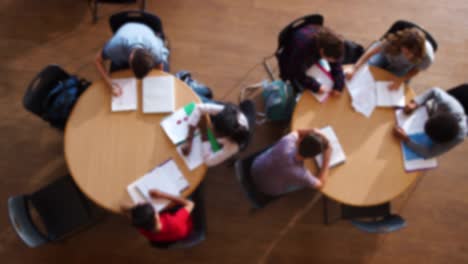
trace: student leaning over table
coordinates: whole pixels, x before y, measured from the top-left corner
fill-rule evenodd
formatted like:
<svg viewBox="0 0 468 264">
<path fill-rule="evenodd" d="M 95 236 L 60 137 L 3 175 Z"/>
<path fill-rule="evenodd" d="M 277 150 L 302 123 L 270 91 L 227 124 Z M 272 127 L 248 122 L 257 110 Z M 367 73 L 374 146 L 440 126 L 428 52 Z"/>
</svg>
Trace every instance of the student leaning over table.
<svg viewBox="0 0 468 264">
<path fill-rule="evenodd" d="M 215 166 L 226 160 L 238 152 L 243 145 L 247 142 L 249 135 L 249 126 L 247 118 L 243 112 L 239 108 L 239 107 L 231 103 L 225 103 L 217 102 L 215 103 L 206 103 L 196 104 L 195 108 L 189 117 L 188 123 L 189 125 L 189 131 L 186 143 L 182 149 L 184 154 L 187 155 L 191 152 L 193 137 L 201 119 L 204 114 L 209 114 L 212 122 L 217 142 L 223 147 L 214 153 L 208 141 L 203 142 L 203 155 L 204 161 L 207 166 Z"/>
<path fill-rule="evenodd" d="M 254 183 L 260 192 L 268 195 L 275 196 L 282 195 L 300 189 L 308 187 L 315 188 L 321 188 L 326 180 L 328 174 L 330 158 L 332 150 L 328 140 L 325 135 L 315 128 L 310 130 L 300 130 L 294 131 L 285 136 L 273 146 L 254 160 L 252 165 L 251 172 Z M 324 156 L 318 175 L 314 176 L 304 165 L 304 159 L 313 158 L 320 153 Z"/>
<path fill-rule="evenodd" d="M 407 28 L 387 35 L 383 40 L 380 40 L 371 45 L 346 75 L 347 79 L 351 79 L 361 66 L 368 62 L 369 64 L 386 70 L 401 78 L 393 82 L 389 89 L 397 89 L 404 82 L 409 80 L 421 71 L 426 69 L 430 66 L 434 59 L 434 52 L 431 44 L 426 40 L 423 32 L 416 28 Z"/>
<path fill-rule="evenodd" d="M 396 137 L 404 141 L 410 149 L 427 159 L 443 154 L 464 141 L 467 131 L 466 115 L 462 106 L 458 100 L 440 88 L 432 88 L 418 96 L 407 105 L 404 109 L 406 114 L 410 114 L 419 107 L 427 107 L 429 118 L 426 122 L 424 128 L 425 132 L 434 143 L 429 147 L 417 143 L 411 140 L 405 132 L 400 127 L 395 127 L 394 133 Z"/>
<path fill-rule="evenodd" d="M 117 84 L 112 82 L 110 77 L 104 67 L 104 60 L 109 60 L 118 67 L 130 66 L 137 79 L 141 79 L 147 75 L 153 68 L 163 69 L 168 67 L 168 61 L 169 51 L 165 45 L 164 41 L 159 36 L 154 33 L 152 29 L 145 25 L 140 23 L 129 22 L 123 25 L 106 44 L 102 50 L 96 56 L 95 63 L 102 77 L 110 88 L 114 96 L 120 96 L 123 92 L 121 87 Z"/>
<path fill-rule="evenodd" d="M 193 221 L 191 215 L 191 213 L 195 205 L 192 201 L 177 196 L 171 195 L 154 189 L 149 191 L 150 197 L 154 199 L 162 198 L 183 206 L 175 211 L 164 211 L 160 213 L 156 213 L 153 207 L 149 202 L 138 204 L 133 206 L 123 205 L 121 207 L 122 212 L 130 218 L 133 226 L 135 226 L 142 235 L 152 242 L 163 243 L 169 243 L 184 239 L 189 236 L 193 228 Z"/>
<path fill-rule="evenodd" d="M 284 50 L 279 61 L 281 72 L 281 79 L 293 80 L 297 81 L 305 89 L 311 90 L 312 92 L 320 94 L 326 91 L 327 89 L 332 88 L 332 95 L 339 95 L 343 89 L 344 85 L 344 73 L 340 62 L 344 54 L 344 40 L 328 28 L 318 25 L 309 25 L 299 29 L 295 32 L 291 41 L 291 47 Z M 334 87 L 324 87 L 314 78 L 307 75 L 306 72 L 310 67 L 319 62 L 320 59 L 325 59 L 330 65 L 331 73 L 334 83 Z"/>
</svg>

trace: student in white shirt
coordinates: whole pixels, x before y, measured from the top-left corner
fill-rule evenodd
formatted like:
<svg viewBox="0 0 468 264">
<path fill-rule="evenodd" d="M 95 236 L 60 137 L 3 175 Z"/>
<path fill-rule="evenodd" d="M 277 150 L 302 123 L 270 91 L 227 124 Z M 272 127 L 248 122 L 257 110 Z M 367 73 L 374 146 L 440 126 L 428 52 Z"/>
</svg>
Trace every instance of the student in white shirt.
<svg viewBox="0 0 468 264">
<path fill-rule="evenodd" d="M 204 114 L 209 114 L 212 122 L 214 132 L 217 142 L 221 145 L 221 149 L 215 152 L 211 149 L 211 145 L 207 140 L 203 144 L 203 156 L 205 164 L 209 166 L 215 166 L 226 160 L 238 152 L 247 142 L 249 135 L 249 126 L 247 118 L 236 105 L 229 103 L 224 104 L 220 103 L 204 103 L 200 104 L 197 104 L 190 116 L 188 121 L 189 127 L 189 131 L 186 144 L 182 149 L 184 154 L 188 155 L 191 150 L 192 141 L 195 131 L 199 126 L 199 122 Z"/>
</svg>

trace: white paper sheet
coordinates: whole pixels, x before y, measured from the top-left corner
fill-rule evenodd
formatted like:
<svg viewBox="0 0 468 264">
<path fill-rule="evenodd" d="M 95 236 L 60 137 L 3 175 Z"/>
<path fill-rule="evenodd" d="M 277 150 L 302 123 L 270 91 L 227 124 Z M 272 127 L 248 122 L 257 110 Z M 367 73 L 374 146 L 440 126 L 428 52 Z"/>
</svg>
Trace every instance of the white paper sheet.
<svg viewBox="0 0 468 264">
<path fill-rule="evenodd" d="M 338 165 L 346 161 L 346 156 L 342 147 L 332 127 L 331 126 L 327 126 L 319 130 L 323 133 L 324 133 L 329 141 L 332 151 L 330 159 L 329 167 L 332 167 Z M 321 167 L 323 160 L 323 156 L 324 155 L 320 154 L 315 157 L 317 163 L 319 167 Z"/>
<path fill-rule="evenodd" d="M 189 170 L 193 170 L 203 164 L 204 160 L 203 159 L 203 153 L 201 135 L 197 135 L 193 138 L 191 151 L 188 156 L 186 156 L 182 153 L 182 149 L 183 145 L 179 145 L 177 148 L 177 151 L 182 158 L 189 169 Z"/>
<path fill-rule="evenodd" d="M 377 81 L 376 84 L 376 92 L 377 106 L 386 107 L 393 107 L 395 106 L 400 107 L 404 107 L 405 105 L 404 85 L 402 83 L 400 86 L 397 90 L 390 90 L 389 87 L 392 83 L 393 82 L 383 81 Z"/>
<path fill-rule="evenodd" d="M 312 92 L 311 92 L 314 97 L 320 102 L 322 103 L 323 102 L 328 98 L 329 94 L 335 84 L 327 72 L 316 64 L 315 64 L 306 71 L 306 75 L 312 77 L 322 85 L 326 88 L 324 93 L 320 94 Z"/>
<path fill-rule="evenodd" d="M 135 78 L 122 78 L 120 79 L 112 79 L 112 83 L 117 83 L 122 89 L 122 94 L 118 97 L 112 96 L 111 109 L 112 112 L 123 111 L 128 111 L 137 110 L 137 83 Z"/>
<path fill-rule="evenodd" d="M 369 118 L 376 106 L 376 97 L 375 90 L 376 86 L 375 81 L 369 69 L 368 65 L 363 65 L 355 74 L 351 80 L 346 82 L 349 91 L 352 98 L 352 105 L 354 109 Z"/>
<path fill-rule="evenodd" d="M 172 114 L 162 120 L 161 125 L 163 129 L 172 142 L 177 145 L 184 141 L 187 138 L 189 129 L 188 116 L 184 108 L 181 108 Z"/>
<path fill-rule="evenodd" d="M 175 108 L 174 83 L 174 78 L 171 76 L 160 76 L 156 77 L 148 77 L 143 79 L 143 113 L 158 113 L 173 112 Z"/>
<path fill-rule="evenodd" d="M 408 115 L 405 114 L 402 109 L 398 109 L 395 111 L 396 119 L 398 126 L 402 128 L 408 135 L 419 133 L 423 133 L 425 124 L 428 119 L 427 109 L 423 106 L 416 109 L 412 114 Z"/>
</svg>

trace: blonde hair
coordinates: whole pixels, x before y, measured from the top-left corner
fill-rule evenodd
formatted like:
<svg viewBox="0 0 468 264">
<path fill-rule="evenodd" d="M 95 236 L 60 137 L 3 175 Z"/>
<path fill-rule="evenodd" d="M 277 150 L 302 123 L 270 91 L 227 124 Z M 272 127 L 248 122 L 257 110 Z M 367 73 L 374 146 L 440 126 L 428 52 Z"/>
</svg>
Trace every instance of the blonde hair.
<svg viewBox="0 0 468 264">
<path fill-rule="evenodd" d="M 414 56 L 411 60 L 414 63 L 420 62 L 424 57 L 426 53 L 425 47 L 425 43 L 426 39 L 423 32 L 417 28 L 413 27 L 414 28 L 409 28 L 398 31 L 397 32 L 388 34 L 385 38 L 386 44 L 384 50 L 387 53 L 393 55 L 397 55 L 401 53 L 401 48 L 404 47 L 408 49 Z"/>
</svg>

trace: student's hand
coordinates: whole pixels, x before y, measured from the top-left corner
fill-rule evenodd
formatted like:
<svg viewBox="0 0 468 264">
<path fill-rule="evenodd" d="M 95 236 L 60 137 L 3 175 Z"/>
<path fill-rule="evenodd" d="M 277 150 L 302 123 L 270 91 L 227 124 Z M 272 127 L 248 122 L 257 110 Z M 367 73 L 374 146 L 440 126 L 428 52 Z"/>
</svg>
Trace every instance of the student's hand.
<svg viewBox="0 0 468 264">
<path fill-rule="evenodd" d="M 418 108 L 418 104 L 412 100 L 413 101 L 411 101 L 405 106 L 403 110 L 405 114 L 410 114 L 415 110 Z"/>
<path fill-rule="evenodd" d="M 388 89 L 391 90 L 396 90 L 400 87 L 401 83 L 400 81 L 394 81 L 389 87 Z"/>
<path fill-rule="evenodd" d="M 321 85 L 319 89 L 316 93 L 318 94 L 322 94 L 326 92 L 327 88 L 325 86 Z"/>
<path fill-rule="evenodd" d="M 395 127 L 393 132 L 395 137 L 406 142 L 407 140 L 408 142 L 409 138 L 405 131 L 400 127 L 397 126 Z"/>
<path fill-rule="evenodd" d="M 332 90 L 331 95 L 334 97 L 339 97 L 341 94 L 341 92 L 336 90 Z"/>
<path fill-rule="evenodd" d="M 356 71 L 356 67 L 354 66 L 355 65 L 351 66 L 349 70 L 345 71 L 345 76 L 347 80 L 351 80 L 354 76 Z"/>
<path fill-rule="evenodd" d="M 156 198 L 157 198 L 161 197 L 162 192 L 156 189 L 153 189 L 149 190 L 149 193 L 150 197 L 155 199 Z"/>
<path fill-rule="evenodd" d="M 191 140 L 187 142 L 183 145 L 181 151 L 182 149 L 182 154 L 186 156 L 190 154 L 192 145 Z"/>
<path fill-rule="evenodd" d="M 123 91 L 123 89 L 116 83 L 112 83 L 112 92 L 113 96 L 118 97 L 122 95 Z"/>
</svg>

